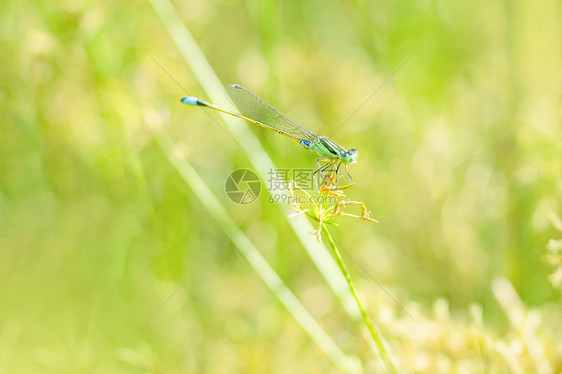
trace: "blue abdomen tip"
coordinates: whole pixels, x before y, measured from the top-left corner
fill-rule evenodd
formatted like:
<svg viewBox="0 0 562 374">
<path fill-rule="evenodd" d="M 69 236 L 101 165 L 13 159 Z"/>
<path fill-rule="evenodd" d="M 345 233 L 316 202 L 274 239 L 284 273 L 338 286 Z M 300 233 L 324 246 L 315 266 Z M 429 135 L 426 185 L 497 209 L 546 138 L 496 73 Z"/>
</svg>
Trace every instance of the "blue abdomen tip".
<svg viewBox="0 0 562 374">
<path fill-rule="evenodd" d="M 186 96 L 188 97 L 183 97 L 181 100 L 182 103 L 192 105 L 197 105 L 198 100 L 196 97 L 190 96 Z"/>
</svg>

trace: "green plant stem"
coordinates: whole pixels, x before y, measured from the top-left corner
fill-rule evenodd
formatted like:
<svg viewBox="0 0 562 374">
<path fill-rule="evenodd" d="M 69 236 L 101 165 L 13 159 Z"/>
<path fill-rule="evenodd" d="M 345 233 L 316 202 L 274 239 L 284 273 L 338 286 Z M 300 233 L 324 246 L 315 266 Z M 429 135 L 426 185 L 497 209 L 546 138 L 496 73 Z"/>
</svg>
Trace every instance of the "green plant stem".
<svg viewBox="0 0 562 374">
<path fill-rule="evenodd" d="M 396 370 L 388 352 L 382 337 L 380 333 L 367 314 L 360 301 L 357 295 L 350 276 L 342 259 L 333 239 L 330 234 L 324 222 L 322 224 L 322 230 L 326 238 L 338 265 L 346 280 L 353 296 L 361 313 L 364 322 L 377 348 L 383 362 L 391 373 L 396 373 Z"/>
</svg>

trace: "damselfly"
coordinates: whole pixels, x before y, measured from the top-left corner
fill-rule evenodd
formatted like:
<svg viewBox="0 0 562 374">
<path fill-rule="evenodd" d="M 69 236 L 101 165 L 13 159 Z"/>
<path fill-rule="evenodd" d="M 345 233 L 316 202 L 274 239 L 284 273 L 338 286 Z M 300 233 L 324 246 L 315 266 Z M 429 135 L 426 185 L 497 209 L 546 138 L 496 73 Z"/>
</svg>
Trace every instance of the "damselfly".
<svg viewBox="0 0 562 374">
<path fill-rule="evenodd" d="M 345 149 L 327 137 L 318 135 L 303 125 L 285 115 L 262 99 L 241 85 L 235 84 L 226 87 L 226 91 L 232 102 L 238 109 L 240 114 L 229 111 L 195 97 L 191 96 L 183 97 L 180 102 L 212 109 L 237 117 L 264 128 L 272 130 L 296 141 L 307 150 L 313 150 L 322 157 L 316 160 L 318 167 L 314 173 L 321 173 L 324 178 L 324 185 L 327 181 L 331 185 L 335 181 L 337 186 L 337 178 L 341 165 L 345 167 L 347 178 L 353 184 L 347 169 L 349 164 L 356 162 L 358 155 L 357 149 Z M 325 172 L 335 170 L 326 176 Z"/>
</svg>

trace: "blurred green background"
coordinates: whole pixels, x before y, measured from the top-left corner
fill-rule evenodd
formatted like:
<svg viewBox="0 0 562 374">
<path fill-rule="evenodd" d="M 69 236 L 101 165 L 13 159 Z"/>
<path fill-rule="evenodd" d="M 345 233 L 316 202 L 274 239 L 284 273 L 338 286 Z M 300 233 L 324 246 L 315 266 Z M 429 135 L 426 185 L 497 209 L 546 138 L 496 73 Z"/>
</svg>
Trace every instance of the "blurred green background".
<svg viewBox="0 0 562 374">
<path fill-rule="evenodd" d="M 174 150 L 191 163 L 238 224 L 249 218 L 242 228 L 318 322 L 345 352 L 361 361 L 357 372 L 379 370 L 378 360 L 361 336 L 361 325 L 351 322 L 301 247 L 281 210 L 268 203 L 266 190 L 254 204 L 239 206 L 228 200 L 223 189 L 226 176 L 236 168 L 253 168 L 246 153 L 202 110 L 179 104 L 183 91 L 154 61 L 151 56 L 192 94 L 208 99 L 149 2 L 31 1 L 0 2 L 1 77 L 0 170 L 0 373 L 324 373 L 337 371 L 258 278 L 199 200 L 183 181 L 155 141 L 155 134 L 165 133 L 174 141 Z M 553 268 L 543 261 L 548 240 L 562 237 L 551 220 L 562 211 L 561 40 L 561 1 L 319 1 L 183 1 L 172 4 L 224 84 L 240 83 L 318 133 L 330 135 L 411 55 L 409 62 L 332 138 L 341 145 L 359 149 L 360 157 L 350 170 L 358 185 L 347 192 L 350 199 L 364 201 L 380 224 L 341 219 L 333 235 L 415 317 L 415 322 L 347 256 L 343 255 L 369 312 L 389 342 L 400 372 L 560 372 L 562 368 L 562 313 L 560 293 L 547 279 Z M 315 156 L 277 134 L 251 128 L 279 168 L 313 167 Z M 219 247 L 219 252 L 152 317 L 148 317 Z M 506 278 L 520 298 L 496 281 Z M 502 295 L 514 303 L 501 306 Z"/>
</svg>

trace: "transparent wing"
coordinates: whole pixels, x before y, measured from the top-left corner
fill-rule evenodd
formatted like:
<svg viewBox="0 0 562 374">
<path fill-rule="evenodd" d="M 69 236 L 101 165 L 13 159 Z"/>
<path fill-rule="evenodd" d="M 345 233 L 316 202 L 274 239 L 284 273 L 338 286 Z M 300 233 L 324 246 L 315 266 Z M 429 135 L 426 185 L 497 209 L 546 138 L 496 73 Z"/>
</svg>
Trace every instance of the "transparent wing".
<svg viewBox="0 0 562 374">
<path fill-rule="evenodd" d="M 281 131 L 286 134 L 299 140 L 304 139 L 312 142 L 319 137 L 318 135 L 303 125 L 291 119 L 259 97 L 241 85 L 236 84 L 225 87 L 232 102 L 238 109 L 241 115 L 259 122 L 267 127 Z"/>
</svg>

